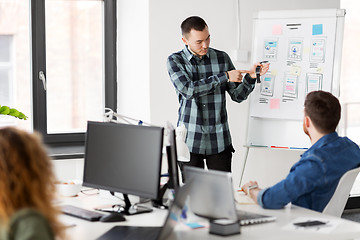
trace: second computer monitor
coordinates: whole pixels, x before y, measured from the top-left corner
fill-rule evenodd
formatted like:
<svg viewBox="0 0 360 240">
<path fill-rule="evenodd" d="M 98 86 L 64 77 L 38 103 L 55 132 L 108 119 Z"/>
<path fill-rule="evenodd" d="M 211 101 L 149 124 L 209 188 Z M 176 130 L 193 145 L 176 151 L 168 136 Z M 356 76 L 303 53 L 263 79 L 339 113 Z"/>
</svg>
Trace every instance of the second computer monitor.
<svg viewBox="0 0 360 240">
<path fill-rule="evenodd" d="M 176 132 L 174 128 L 171 124 L 168 124 L 169 136 L 169 146 L 167 146 L 168 169 L 169 179 L 168 183 L 168 187 L 175 190 L 179 187 L 180 183 L 177 164 L 178 159 L 176 143 Z"/>
</svg>

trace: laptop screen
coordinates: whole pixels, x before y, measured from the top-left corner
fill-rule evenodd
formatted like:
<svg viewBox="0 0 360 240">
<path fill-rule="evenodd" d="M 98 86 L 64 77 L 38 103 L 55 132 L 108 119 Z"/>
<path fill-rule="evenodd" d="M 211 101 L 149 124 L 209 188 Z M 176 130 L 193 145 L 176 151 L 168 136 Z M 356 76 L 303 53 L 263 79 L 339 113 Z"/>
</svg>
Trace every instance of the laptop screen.
<svg viewBox="0 0 360 240">
<path fill-rule="evenodd" d="M 197 215 L 211 219 L 221 219 L 223 218 L 235 221 L 239 220 L 241 225 L 245 225 L 265 222 L 274 221 L 276 217 L 242 211 L 236 209 L 231 173 L 211 170 L 206 170 L 199 168 L 189 167 L 185 166 L 184 169 L 186 179 L 193 181 L 190 196 L 190 210 Z"/>
</svg>

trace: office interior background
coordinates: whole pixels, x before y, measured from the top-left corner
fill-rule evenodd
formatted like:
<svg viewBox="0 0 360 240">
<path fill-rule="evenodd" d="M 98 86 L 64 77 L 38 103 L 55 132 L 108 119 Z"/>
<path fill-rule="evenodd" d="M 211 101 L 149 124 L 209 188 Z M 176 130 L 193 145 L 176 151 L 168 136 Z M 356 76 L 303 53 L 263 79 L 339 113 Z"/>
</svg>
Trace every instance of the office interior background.
<svg viewBox="0 0 360 240">
<path fill-rule="evenodd" d="M 255 12 L 261 10 L 286 10 L 307 9 L 346 8 L 342 61 L 340 98 L 343 110 L 342 119 L 338 129 L 340 135 L 347 136 L 360 145 L 360 82 L 356 72 L 360 49 L 356 46 L 360 36 L 359 21 L 360 3 L 356 0 L 309 0 L 297 1 L 273 0 L 269 1 L 225 0 L 170 1 L 166 0 L 116 0 L 117 28 L 117 107 L 116 111 L 124 115 L 164 127 L 167 120 L 176 125 L 178 105 L 176 94 L 167 73 L 166 62 L 168 55 L 185 47 L 181 40 L 180 23 L 189 15 L 198 15 L 206 19 L 211 36 L 211 47 L 226 51 L 230 55 L 237 69 L 248 69 L 252 64 L 252 17 Z M 47 119 L 47 130 L 48 134 L 85 132 L 87 120 L 102 121 L 104 110 L 104 39 L 103 2 L 108 0 L 45 0 L 46 49 L 47 111 L 43 117 Z M 0 126 L 10 125 L 33 131 L 32 99 L 34 94 L 31 87 L 30 0 L 0 0 L 0 104 L 15 107 L 29 116 L 29 120 L 23 121 L 10 117 L 0 116 Z M 289 150 L 259 149 L 250 153 L 243 181 L 256 179 L 262 187 L 270 186 L 286 176 L 292 164 L 298 160 L 302 150 Z M 227 104 L 230 125 L 234 146 L 236 150 L 233 159 L 233 185 L 239 185 L 245 159 L 247 128 L 249 109 L 249 100 L 240 104 L 234 103 L 229 97 Z M 63 179 L 82 179 L 83 158 L 53 160 L 57 177 Z M 232 54 L 237 50 L 249 53 L 248 57 L 239 60 Z M 360 194 L 360 177 L 352 190 L 352 194 Z"/>
</svg>

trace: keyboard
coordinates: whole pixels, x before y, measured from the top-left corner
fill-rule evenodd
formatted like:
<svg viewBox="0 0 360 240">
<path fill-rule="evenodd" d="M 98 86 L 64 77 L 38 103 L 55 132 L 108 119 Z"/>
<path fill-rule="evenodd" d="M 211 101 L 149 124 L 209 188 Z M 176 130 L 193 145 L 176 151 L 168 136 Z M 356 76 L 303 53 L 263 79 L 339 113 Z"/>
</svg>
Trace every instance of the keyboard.
<svg viewBox="0 0 360 240">
<path fill-rule="evenodd" d="M 104 214 L 97 212 L 85 209 L 71 205 L 63 205 L 61 208 L 61 209 L 64 214 L 90 221 L 99 221 L 101 217 L 105 216 L 104 215 Z"/>
<path fill-rule="evenodd" d="M 274 221 L 276 220 L 276 217 L 258 214 L 244 211 L 240 210 L 237 209 L 237 214 L 238 218 L 240 221 L 240 225 L 244 226 L 245 225 L 255 224 Z"/>
</svg>

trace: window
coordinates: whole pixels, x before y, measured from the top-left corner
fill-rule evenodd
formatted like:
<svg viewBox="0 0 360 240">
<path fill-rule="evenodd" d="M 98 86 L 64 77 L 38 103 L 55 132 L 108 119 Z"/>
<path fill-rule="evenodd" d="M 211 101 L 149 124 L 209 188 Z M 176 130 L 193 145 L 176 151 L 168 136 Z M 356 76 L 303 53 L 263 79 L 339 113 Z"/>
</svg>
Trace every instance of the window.
<svg viewBox="0 0 360 240">
<path fill-rule="evenodd" d="M 9 106 L 13 101 L 13 82 L 14 82 L 11 76 L 13 64 L 11 58 L 13 50 L 12 49 L 12 36 L 10 35 L 0 35 L 0 79 L 1 83 L 0 94 L 0 104 Z"/>
<path fill-rule="evenodd" d="M 103 120 L 104 106 L 103 75 L 102 28 L 102 1 L 46 1 L 45 9 L 46 55 L 46 80 L 47 106 L 46 110 L 47 114 L 47 134 L 61 133 L 85 132 L 87 120 L 95 121 L 99 121 Z"/>
<path fill-rule="evenodd" d="M 29 1 L 22 1 L 16 0 L 12 1 L 4 0 L 0 0 L 0 105 L 4 105 L 18 109 L 30 118 L 31 118 L 31 103 L 30 98 L 31 94 L 30 67 L 30 43 L 29 39 L 30 35 L 29 18 Z M 32 129 L 31 121 L 25 121 L 16 119 L 8 116 L 0 115 L 0 126 L 14 126 L 31 131 Z"/>
<path fill-rule="evenodd" d="M 102 120 L 104 106 L 116 109 L 116 52 L 116 38 L 114 38 L 116 31 L 116 0 L 75 0 L 71 1 L 63 0 L 32 0 L 31 26 L 32 38 L 32 77 L 33 83 L 34 129 L 39 131 L 43 134 L 45 141 L 53 150 L 54 155 L 58 154 L 57 150 L 63 152 L 65 148 L 76 155 L 80 152 L 80 158 L 83 152 L 86 124 L 87 120 Z"/>
<path fill-rule="evenodd" d="M 66 157 L 83 157 L 83 151 L 87 120 L 99 121 L 103 119 L 104 108 L 108 107 L 116 110 L 117 87 L 116 82 L 116 0 L 4 0 L 0 0 L 0 105 L 8 105 L 16 108 L 25 113 L 30 118 L 26 121 L 21 121 L 10 117 L 2 116 L 0 120 L 0 125 L 17 125 L 26 124 L 22 128 L 39 131 L 50 148 L 52 154 L 77 153 Z"/>
</svg>

